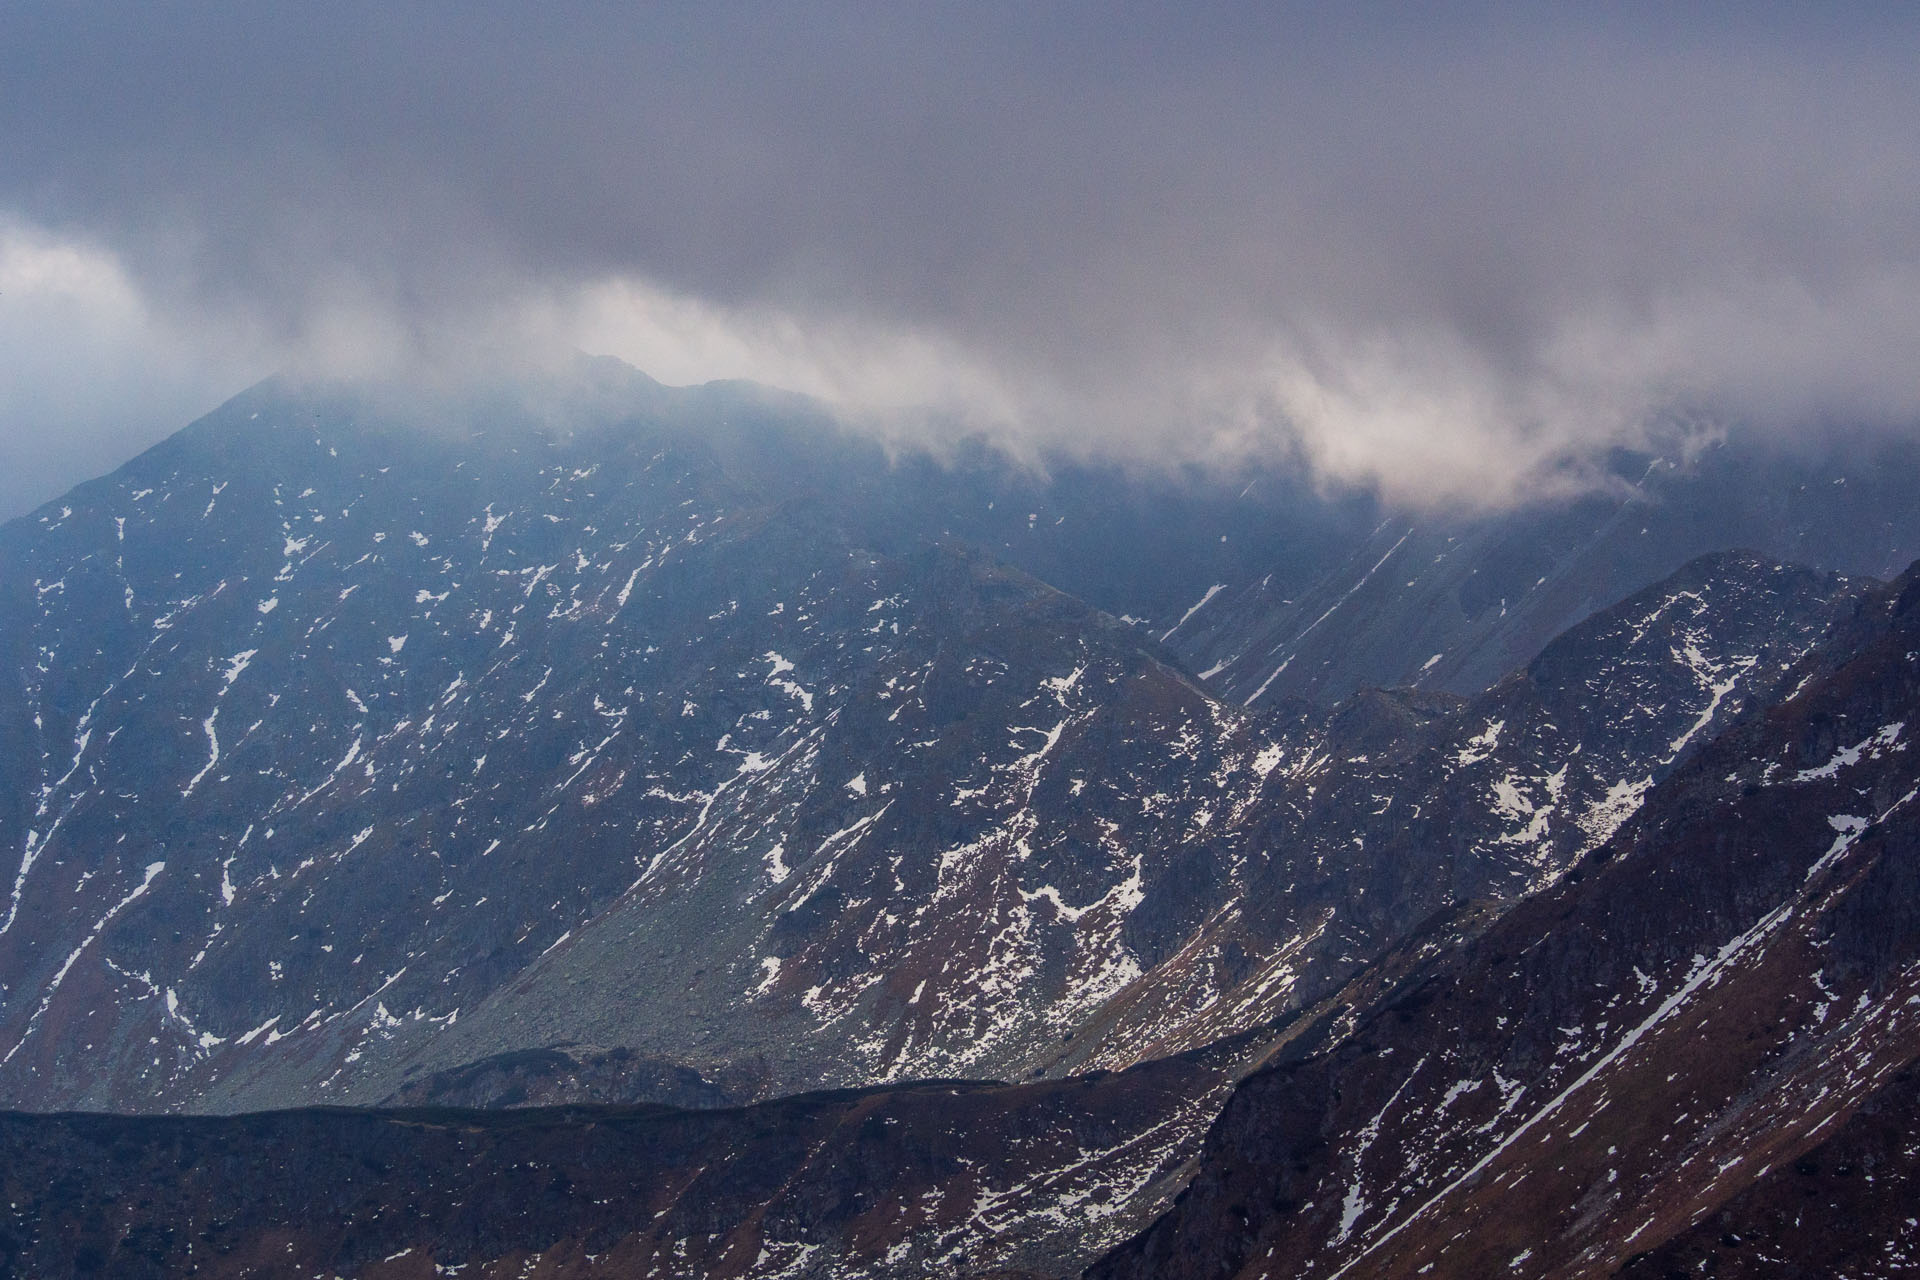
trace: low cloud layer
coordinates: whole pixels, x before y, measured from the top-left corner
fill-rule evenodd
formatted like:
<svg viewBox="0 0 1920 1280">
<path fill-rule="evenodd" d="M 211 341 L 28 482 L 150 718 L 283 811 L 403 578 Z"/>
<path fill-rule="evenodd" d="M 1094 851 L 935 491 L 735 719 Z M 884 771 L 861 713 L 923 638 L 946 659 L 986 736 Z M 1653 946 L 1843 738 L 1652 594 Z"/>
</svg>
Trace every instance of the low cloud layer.
<svg viewBox="0 0 1920 1280">
<path fill-rule="evenodd" d="M 1601 19 L 1507 17 L 1492 6 L 1315 7 L 1047 5 L 705 5 L 635 14 L 630 6 L 342 5 L 293 17 L 243 5 L 23 3 L 0 15 L 0 402 L 6 509 L 123 453 L 272 367 L 347 370 L 433 360 L 477 340 L 536 353 L 572 345 L 623 356 L 669 382 L 744 375 L 822 395 L 892 431 L 989 430 L 1021 448 L 1094 450 L 1145 461 L 1295 456 L 1333 483 L 1368 485 L 1413 505 L 1499 505 L 1584 485 L 1606 447 L 1695 428 L 1795 436 L 1839 427 L 1915 431 L 1920 414 L 1920 24 L 1905 6 L 1626 6 Z"/>
</svg>

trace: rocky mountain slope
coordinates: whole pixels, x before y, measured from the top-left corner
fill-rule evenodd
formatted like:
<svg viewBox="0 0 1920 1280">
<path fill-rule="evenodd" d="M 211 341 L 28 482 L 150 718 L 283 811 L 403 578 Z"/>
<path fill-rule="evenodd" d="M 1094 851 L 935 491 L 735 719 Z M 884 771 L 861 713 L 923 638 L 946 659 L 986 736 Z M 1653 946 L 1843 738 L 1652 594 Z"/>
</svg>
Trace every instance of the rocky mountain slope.
<svg viewBox="0 0 1920 1280">
<path fill-rule="evenodd" d="M 751 1093 L 813 1079 L 815 1064 L 789 1068 L 752 1006 L 761 999 L 817 1027 L 864 1000 L 885 1002 L 903 1032 L 938 1007 L 949 1020 L 918 1074 L 946 1055 L 990 1053 L 1006 1016 L 1097 999 L 1132 963 L 1116 935 L 1141 880 L 1123 832 L 1192 817 L 1189 793 L 1156 817 L 1104 781 L 1080 804 L 1089 756 L 1193 794 L 1230 757 L 1246 768 L 1262 747 L 1242 725 L 1222 739 L 1207 698 L 1124 625 L 1000 564 L 929 544 L 895 557 L 861 548 L 815 504 L 768 495 L 668 428 L 454 442 L 350 422 L 351 407 L 243 400 L 86 498 L 20 530 L 7 637 L 23 676 L 4 711 L 11 740 L 8 833 L 22 852 L 0 938 L 8 1045 L 0 1070 L 31 1104 L 178 1105 L 230 1080 L 229 1105 L 322 1096 L 335 1082 L 397 1088 L 387 1043 L 439 1036 L 542 956 L 580 957 L 608 983 L 628 977 L 589 956 L 646 923 L 654 972 L 598 998 L 571 992 L 566 1011 L 640 1027 Z M 829 969 L 880 960 L 895 978 L 832 991 Z M 1032 795 L 1056 757 L 1063 771 L 1042 842 Z M 505 1040 L 459 1034 L 477 1057 L 530 1044 L 507 1015 Z M 881 859 L 846 857 L 881 821 L 900 847 Z M 859 1079 L 902 1048 L 881 1041 L 843 1068 Z M 1076 726 L 1116 706 L 1126 742 Z M 944 985 L 931 960 L 907 983 L 914 947 L 953 965 Z M 1162 930 L 1199 910 L 1166 896 Z M 252 1084 L 276 1062 L 301 1073 L 294 1082 Z M 963 936 L 939 936 L 940 916 L 964 914 Z M 969 1013 L 949 986 L 998 1004 Z M 818 975 L 785 964 L 811 945 Z"/>
<path fill-rule="evenodd" d="M 1740 1259 L 1863 1265 L 1857 1240 L 1799 1241 L 1783 1206 L 1812 1189 L 1901 1247 L 1891 1198 L 1824 1172 L 1870 1160 L 1896 1186 L 1911 1152 L 1857 1118 L 1909 1114 L 1914 928 L 1907 738 L 1918 595 L 1744 551 L 1705 555 L 1611 605 L 1542 588 L 1504 621 L 1447 606 L 1549 553 L 1585 592 L 1672 554 L 1621 552 L 1650 488 L 1447 538 L 1433 575 L 1399 578 L 1407 532 L 1348 589 L 1338 550 L 1366 509 L 1071 470 L 1041 477 L 983 453 L 939 464 L 836 435 L 804 405 L 745 387 L 668 389 L 605 362 L 490 398 L 263 384 L 119 472 L 0 532 L 0 842 L 17 853 L 0 921 L 0 1101 L 10 1106 L 274 1115 L 0 1118 L 8 1206 L 0 1262 L 36 1273 L 381 1274 L 1062 1275 L 1122 1242 L 1095 1275 L 1596 1274 Z M 1281 555 L 1327 657 L 1297 684 L 1194 660 L 1273 620 L 1215 592 L 1164 627 L 1194 568 L 1231 578 Z M 1853 555 L 1905 537 L 1899 503 L 1888 520 L 1864 506 L 1800 541 Z M 1461 644 L 1408 668 L 1429 632 L 1381 645 L 1416 613 Z M 1526 659 L 1482 689 L 1461 683 L 1505 652 Z M 1711 492 L 1714 458 L 1661 493 Z M 1412 681 L 1344 692 L 1375 668 Z M 1687 529 L 1738 525 L 1705 503 Z M 1823 488 L 1793 518 L 1840 509 Z"/>
<path fill-rule="evenodd" d="M 1920 508 L 1910 500 L 1908 479 L 1920 471 L 1920 447 L 1904 442 L 1845 441 L 1823 456 L 1787 456 L 1724 441 L 1663 456 L 1623 455 L 1616 460 L 1610 489 L 1491 518 L 1454 517 L 1396 518 L 1383 511 L 1371 532 L 1353 539 L 1346 558 L 1302 590 L 1284 558 L 1240 576 L 1226 572 L 1194 588 L 1191 613 L 1164 637 L 1222 697 L 1245 703 L 1292 696 L 1332 702 L 1368 686 L 1409 686 L 1471 695 L 1532 659 L 1548 641 L 1595 611 L 1669 574 L 1694 557 L 1730 547 L 1756 548 L 1765 556 L 1885 579 L 1920 555 Z"/>
<path fill-rule="evenodd" d="M 1920 1050 L 1919 866 L 1913 805 L 1920 781 L 1905 735 L 1920 693 L 1920 580 L 1864 596 L 1793 669 L 1772 706 L 1757 707 L 1654 786 L 1637 816 L 1546 887 L 1503 911 L 1456 910 L 1311 1009 L 1263 1029 L 1270 1063 L 1233 1091 L 1175 1208 L 1090 1270 L 1089 1276 L 1516 1275 L 1768 1274 L 1901 1275 L 1911 1254 L 1912 1062 Z M 1169 1199 L 1188 1177 L 1182 1159 L 1240 1049 L 1231 1042 L 1119 1073 L 1016 1086 L 913 1084 L 712 1111 L 598 1107 L 504 1112 L 300 1112 L 234 1117 L 0 1116 L 0 1169 L 11 1214 L 0 1227 L 0 1260 L 34 1274 L 644 1275 L 1059 1276 Z M 1644 617 L 1642 599 L 1601 625 Z"/>
<path fill-rule="evenodd" d="M 927 1076 L 1018 1078 L 1122 1067 L 1250 1030 L 1324 997 L 1443 908 L 1545 884 L 1630 813 L 1648 783 L 1778 678 L 1852 595 L 1848 582 L 1745 555 L 1713 559 L 1565 637 L 1527 670 L 1473 701 L 1375 692 L 1327 714 L 1306 703 L 1248 709 L 1217 700 L 1144 632 L 944 533 L 989 480 L 964 470 L 944 485 L 845 441 L 829 463 L 795 448 L 787 420 L 735 421 L 756 402 L 667 389 L 604 366 L 541 404 L 470 405 L 425 433 L 368 395 L 262 386 L 109 479 L 8 530 L 0 636 L 19 679 L 0 692 L 0 839 L 20 851 L 0 929 L 0 1089 L 15 1106 L 220 1110 L 440 1096 L 423 1086 L 498 1056 L 574 1043 L 627 1051 L 646 1071 L 548 1071 L 539 1096 L 714 1101 Z"/>
<path fill-rule="evenodd" d="M 1913 1208 L 1920 1199 L 1920 1116 L 1915 1105 L 1915 1071 L 1910 1066 L 1897 1071 L 1842 1123 L 1828 1127 L 1817 1144 L 1793 1160 L 1764 1170 L 1752 1184 L 1669 1240 L 1630 1259 L 1621 1273 L 1634 1279 L 1688 1275 L 1791 1277 L 1795 1280 L 1837 1276 L 1887 1277 L 1911 1274 L 1920 1258 L 1920 1226 Z"/>
<path fill-rule="evenodd" d="M 1097 1050 L 1117 1043 L 1166 1053 L 1230 1035 L 1322 998 L 1428 920 L 1475 899 L 1511 900 L 1552 882 L 1634 811 L 1648 787 L 1753 701 L 1766 702 L 1797 659 L 1851 603 L 1853 588 L 1842 580 L 1738 554 L 1706 558 L 1564 635 L 1529 666 L 1469 703 L 1411 693 L 1370 692 L 1291 732 L 1257 803 L 1216 839 L 1238 836 L 1246 853 L 1232 899 L 1164 963 L 1111 1003 L 1067 1061 L 1082 1065 L 1121 1065 Z"/>
<path fill-rule="evenodd" d="M 1911 1159 L 1911 1070 L 1920 1045 L 1920 765 L 1907 740 L 1920 700 L 1920 575 L 1877 595 L 1800 669 L 1786 698 L 1720 737 L 1651 791 L 1640 814 L 1551 888 L 1528 898 L 1472 942 L 1403 981 L 1374 1007 L 1335 1013 L 1239 1088 L 1210 1133 L 1198 1176 L 1172 1213 L 1089 1272 L 1092 1277 L 1429 1276 L 1658 1274 L 1674 1263 L 1768 1274 L 1815 1273 L 1844 1260 L 1849 1274 L 1892 1275 L 1908 1269 L 1914 1226 L 1888 1207 Z M 1833 1183 L 1869 1159 L 1890 1185 L 1854 1192 Z"/>
</svg>

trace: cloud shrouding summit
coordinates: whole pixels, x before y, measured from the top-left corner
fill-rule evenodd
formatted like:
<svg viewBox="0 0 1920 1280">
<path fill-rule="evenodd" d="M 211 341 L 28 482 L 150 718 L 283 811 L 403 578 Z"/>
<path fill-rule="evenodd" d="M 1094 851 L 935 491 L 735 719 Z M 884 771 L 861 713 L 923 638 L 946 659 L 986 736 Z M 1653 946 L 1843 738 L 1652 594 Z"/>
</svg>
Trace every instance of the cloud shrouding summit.
<svg viewBox="0 0 1920 1280">
<path fill-rule="evenodd" d="M 0 19 L 0 328 L 18 355 L 0 373 L 7 461 L 62 457 L 59 437 L 116 440 L 107 408 L 74 393 L 84 383 L 205 390 L 282 363 L 338 369 L 427 359 L 470 342 L 611 351 L 670 381 L 745 375 L 817 393 L 904 429 L 987 429 L 1025 447 L 1093 448 L 1148 459 L 1299 453 L 1332 480 L 1370 484 L 1408 502 L 1496 504 L 1579 483 L 1601 449 L 1688 421 L 1789 434 L 1832 424 L 1913 430 L 1920 404 L 1920 24 L 1898 8 L 1620 7 L 1606 20 L 1496 18 L 1492 8 L 1429 8 L 1414 20 L 1363 5 L 1336 19 L 1308 7 L 993 6 L 696 6 L 635 15 L 624 6 L 344 5 L 294 17 L 248 5 L 25 3 Z M 154 426 L 151 394 L 126 406 L 126 444 Z"/>
</svg>

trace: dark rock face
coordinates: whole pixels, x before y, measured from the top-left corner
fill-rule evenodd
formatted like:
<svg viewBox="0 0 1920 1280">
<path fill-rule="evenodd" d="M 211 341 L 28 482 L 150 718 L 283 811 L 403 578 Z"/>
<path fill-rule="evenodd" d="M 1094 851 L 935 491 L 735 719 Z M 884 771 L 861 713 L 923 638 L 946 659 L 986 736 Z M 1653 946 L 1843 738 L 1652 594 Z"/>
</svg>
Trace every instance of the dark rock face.
<svg viewBox="0 0 1920 1280">
<path fill-rule="evenodd" d="M 735 1111 L 595 1107 L 483 1112 L 314 1110 L 231 1117 L 0 1116 L 0 1266 L 8 1275 L 149 1277 L 337 1274 L 363 1277 L 488 1276 L 880 1276 L 1058 1274 L 1060 1259 L 1085 1255 L 1129 1230 L 1178 1183 L 1177 1131 L 1205 1126 L 1206 1069 L 1171 1061 L 1120 1075 L 1015 1087 L 934 1084 L 794 1097 Z"/>
<path fill-rule="evenodd" d="M 1199 1174 L 1172 1214 L 1089 1272 L 1091 1276 L 1606 1275 L 1670 1240 L 1682 1254 L 1716 1213 L 1765 1215 L 1782 1182 L 1758 1180 L 1797 1161 L 1868 1103 L 1899 1109 L 1910 1092 L 1894 1086 L 1920 1051 L 1920 764 L 1905 739 L 1920 707 L 1920 583 L 1912 577 L 1871 599 L 1798 672 L 1790 697 L 1720 737 L 1653 791 L 1640 815 L 1552 888 L 1525 900 L 1477 939 L 1404 981 L 1372 1007 L 1333 1018 L 1239 1088 L 1210 1134 Z M 1774 1244 L 1791 1261 L 1840 1256 L 1876 1229 L 1870 1196 L 1865 1220 L 1831 1225 L 1848 1244 L 1795 1246 L 1775 1227 Z"/>
<path fill-rule="evenodd" d="M 548 1107 L 581 1103 L 645 1103 L 683 1108 L 717 1108 L 736 1104 L 739 1099 L 687 1067 L 671 1061 L 641 1056 L 622 1046 L 610 1050 L 567 1046 L 513 1051 L 408 1081 L 379 1105 L 393 1107 L 480 1108 Z"/>
</svg>

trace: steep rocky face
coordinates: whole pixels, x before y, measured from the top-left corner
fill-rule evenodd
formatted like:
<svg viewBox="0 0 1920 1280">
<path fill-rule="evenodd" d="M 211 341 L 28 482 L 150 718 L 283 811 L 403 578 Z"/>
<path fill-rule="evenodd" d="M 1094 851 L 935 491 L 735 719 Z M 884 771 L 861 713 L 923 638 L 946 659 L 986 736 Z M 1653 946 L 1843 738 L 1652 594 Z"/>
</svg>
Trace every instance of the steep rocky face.
<svg viewBox="0 0 1920 1280">
<path fill-rule="evenodd" d="M 1735 547 L 1755 548 L 1764 556 L 1869 576 L 1892 577 L 1920 553 L 1920 512 L 1907 493 L 1907 480 L 1920 466 L 1920 447 L 1851 441 L 1825 458 L 1782 457 L 1735 445 L 1714 445 L 1699 453 L 1619 458 L 1610 490 L 1530 511 L 1483 519 L 1397 519 L 1384 512 L 1370 534 L 1354 539 L 1346 559 L 1302 590 L 1284 558 L 1244 576 L 1222 575 L 1192 585 L 1192 614 L 1164 637 L 1221 696 L 1244 704 L 1297 696 L 1328 704 L 1367 686 L 1410 686 L 1472 695 L 1531 660 L 1554 636 L 1702 554 Z"/>
<path fill-rule="evenodd" d="M 1912 576 L 1872 599 L 1799 669 L 1785 699 L 1716 740 L 1653 790 L 1638 817 L 1549 889 L 1524 901 L 1473 942 L 1406 979 L 1374 1007 L 1336 1012 L 1239 1088 L 1211 1132 L 1198 1177 L 1169 1216 L 1091 1270 L 1090 1276 L 1605 1275 L 1671 1242 L 1669 1257 L 1698 1258 L 1702 1223 L 1772 1221 L 1771 1247 L 1789 1262 L 1847 1256 L 1886 1214 L 1864 1195 L 1862 1223 L 1836 1222 L 1800 1246 L 1779 1227 L 1785 1170 L 1840 1133 L 1866 1104 L 1900 1115 L 1920 1036 L 1920 766 L 1906 739 L 1920 702 L 1920 582 Z M 1875 1147 L 1904 1151 L 1911 1135 Z"/>
<path fill-rule="evenodd" d="M 0 930 L 0 1088 L 15 1106 L 232 1109 L 419 1096 L 420 1081 L 518 1051 L 588 1043 L 675 1065 L 728 1099 L 925 1076 L 1021 1078 L 1124 1066 L 1254 1029 L 1327 995 L 1438 910 L 1544 884 L 1630 812 L 1643 789 L 1811 643 L 1852 587 L 1751 557 L 1720 557 L 1569 635 L 1526 672 L 1475 700 L 1369 692 L 1329 716 L 1304 705 L 1248 710 L 1214 699 L 1138 629 L 980 552 L 912 534 L 989 511 L 964 471 L 943 490 L 844 441 L 807 456 L 789 424 L 738 420 L 754 402 L 682 396 L 617 370 L 574 387 L 563 430 L 489 408 L 425 433 L 366 400 L 259 389 L 127 469 L 8 531 L 0 635 L 18 677 L 0 692 L 0 836 L 19 851 Z M 558 1073 L 550 1100 L 669 1098 L 621 1075 Z M 903 491 L 969 495 L 906 515 Z"/>
</svg>

